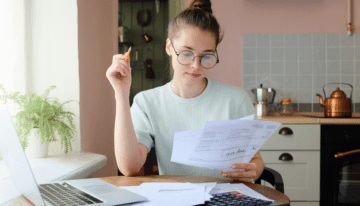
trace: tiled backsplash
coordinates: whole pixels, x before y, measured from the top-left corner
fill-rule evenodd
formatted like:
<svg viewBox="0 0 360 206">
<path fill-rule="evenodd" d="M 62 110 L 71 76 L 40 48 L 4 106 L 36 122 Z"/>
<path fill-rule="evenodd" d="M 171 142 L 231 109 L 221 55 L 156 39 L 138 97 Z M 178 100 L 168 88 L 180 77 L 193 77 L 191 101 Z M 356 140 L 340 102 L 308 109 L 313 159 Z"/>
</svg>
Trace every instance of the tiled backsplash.
<svg viewBox="0 0 360 206">
<path fill-rule="evenodd" d="M 324 98 L 323 86 L 329 83 L 345 83 L 353 85 L 352 100 L 353 104 L 353 111 L 360 112 L 360 33 L 353 33 L 351 37 L 344 33 L 300 33 L 298 34 L 243 34 L 243 87 L 249 94 L 255 102 L 251 89 L 256 88 L 262 83 L 264 87 L 271 87 L 275 89 L 277 93 L 274 101 L 278 103 L 283 98 L 291 98 L 294 109 L 298 111 L 323 111 L 323 107 L 319 106 L 319 99 L 316 95 L 318 92 Z M 329 98 L 333 91 L 338 87 L 345 92 L 348 98 L 350 97 L 351 87 L 347 85 L 339 84 L 332 84 L 325 86 L 326 97 Z"/>
</svg>

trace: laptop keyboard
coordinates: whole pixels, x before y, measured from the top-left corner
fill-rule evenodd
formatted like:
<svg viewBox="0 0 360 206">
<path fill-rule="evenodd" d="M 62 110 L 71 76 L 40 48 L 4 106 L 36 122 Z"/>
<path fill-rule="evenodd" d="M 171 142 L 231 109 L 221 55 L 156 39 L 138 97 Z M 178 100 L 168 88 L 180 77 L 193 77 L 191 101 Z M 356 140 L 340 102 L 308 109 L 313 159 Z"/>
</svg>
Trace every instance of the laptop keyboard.
<svg viewBox="0 0 360 206">
<path fill-rule="evenodd" d="M 56 206 L 81 205 L 89 205 L 104 202 L 94 197 L 89 194 L 82 191 L 66 183 L 53 183 L 51 184 L 45 184 L 39 185 L 39 188 L 42 196 L 44 200 L 45 200 Z"/>
</svg>

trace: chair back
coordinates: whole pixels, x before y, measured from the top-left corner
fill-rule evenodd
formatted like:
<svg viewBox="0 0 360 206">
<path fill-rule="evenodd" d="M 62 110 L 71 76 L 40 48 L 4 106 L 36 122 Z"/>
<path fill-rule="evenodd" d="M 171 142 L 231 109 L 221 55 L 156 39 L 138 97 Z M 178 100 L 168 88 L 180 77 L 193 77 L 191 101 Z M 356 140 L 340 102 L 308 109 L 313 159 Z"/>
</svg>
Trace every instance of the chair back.
<svg viewBox="0 0 360 206">
<path fill-rule="evenodd" d="M 155 149 L 155 147 L 153 147 L 150 151 L 147 156 L 147 158 L 144 165 L 144 175 L 159 175 L 157 160 Z"/>
</svg>

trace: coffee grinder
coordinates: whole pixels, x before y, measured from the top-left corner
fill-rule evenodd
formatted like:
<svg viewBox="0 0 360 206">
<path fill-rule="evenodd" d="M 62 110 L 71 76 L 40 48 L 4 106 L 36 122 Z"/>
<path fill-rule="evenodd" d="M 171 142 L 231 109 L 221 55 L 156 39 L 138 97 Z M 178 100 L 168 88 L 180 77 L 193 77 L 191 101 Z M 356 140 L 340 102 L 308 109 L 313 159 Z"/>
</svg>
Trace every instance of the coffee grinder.
<svg viewBox="0 0 360 206">
<path fill-rule="evenodd" d="M 255 98 L 255 104 L 256 114 L 258 117 L 262 117 L 267 115 L 267 103 L 273 103 L 275 98 L 276 92 L 273 88 L 263 88 L 263 86 L 261 83 L 259 88 L 252 89 L 253 94 L 254 92 Z M 268 94 L 272 94 L 272 100 L 269 102 L 267 102 L 267 98 Z"/>
</svg>

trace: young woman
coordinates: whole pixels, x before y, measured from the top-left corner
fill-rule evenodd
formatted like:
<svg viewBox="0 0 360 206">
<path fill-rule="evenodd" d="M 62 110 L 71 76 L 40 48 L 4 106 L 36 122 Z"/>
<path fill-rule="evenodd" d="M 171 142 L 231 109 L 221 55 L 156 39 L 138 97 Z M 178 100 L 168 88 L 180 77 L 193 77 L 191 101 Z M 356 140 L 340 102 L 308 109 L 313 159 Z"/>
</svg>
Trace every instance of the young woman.
<svg viewBox="0 0 360 206">
<path fill-rule="evenodd" d="M 264 164 L 258 151 L 249 163 L 236 163 L 231 166 L 236 169 L 241 169 L 245 171 L 229 172 L 223 172 L 175 163 L 170 161 L 173 143 L 174 132 L 204 128 L 206 121 L 238 119 L 255 113 L 253 105 L 246 92 L 241 88 L 219 82 L 205 76 L 208 70 L 219 62 L 219 57 L 216 49 L 221 40 L 219 33 L 220 27 L 212 13 L 210 0 L 195 0 L 190 5 L 188 9 L 184 10 L 169 23 L 168 32 L 168 37 L 166 41 L 166 52 L 172 59 L 172 66 L 174 70 L 173 80 L 165 85 L 138 93 L 134 98 L 133 104 L 130 109 L 129 100 L 131 81 L 131 70 L 130 63 L 123 60 L 128 53 L 114 55 L 112 65 L 108 68 L 106 75 L 115 92 L 116 104 L 115 135 L 114 134 L 115 152 L 118 167 L 124 175 L 129 176 L 136 174 L 144 164 L 148 153 L 154 143 L 157 156 L 160 175 L 196 175 L 226 177 L 241 181 L 252 182 L 260 176 L 264 168 Z"/>
</svg>

